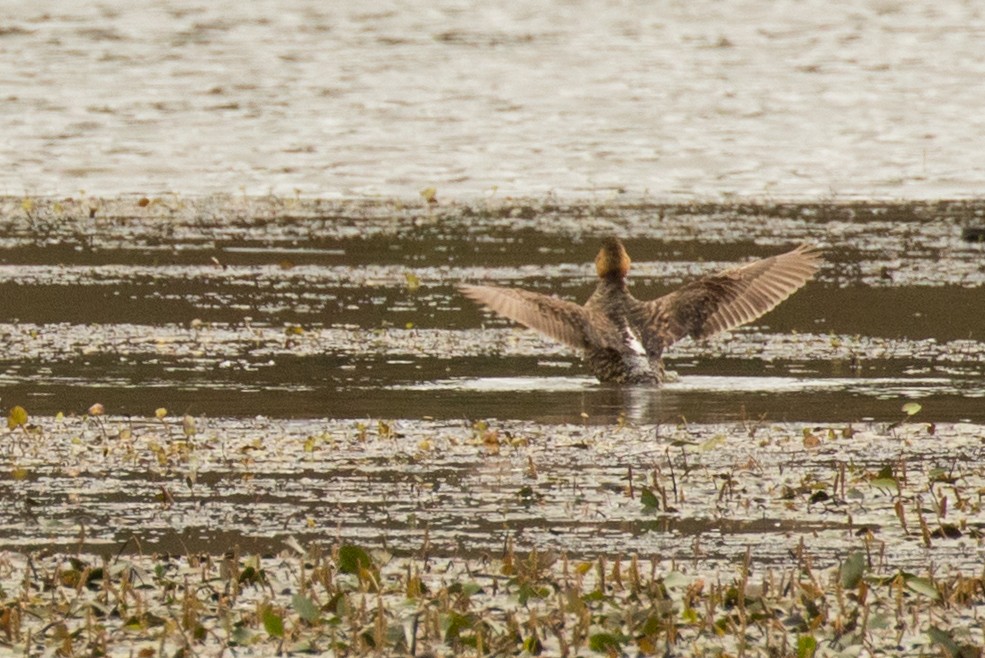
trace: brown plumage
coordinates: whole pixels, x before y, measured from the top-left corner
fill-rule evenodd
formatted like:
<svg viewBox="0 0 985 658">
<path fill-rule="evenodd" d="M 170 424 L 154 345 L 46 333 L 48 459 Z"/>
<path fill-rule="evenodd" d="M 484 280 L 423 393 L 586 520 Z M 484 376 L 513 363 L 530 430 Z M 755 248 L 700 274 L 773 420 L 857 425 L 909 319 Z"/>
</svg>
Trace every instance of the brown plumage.
<svg viewBox="0 0 985 658">
<path fill-rule="evenodd" d="M 553 297 L 520 289 L 489 286 L 461 285 L 460 290 L 464 295 L 503 316 L 542 333 L 581 352 L 595 375 L 603 382 L 656 384 L 663 379 L 662 353 L 665 349 L 683 337 L 704 338 L 754 320 L 771 310 L 810 280 L 819 268 L 822 254 L 814 247 L 805 245 L 783 254 L 758 260 L 707 276 L 651 301 L 639 301 L 628 292 L 626 280 L 631 260 L 619 239 L 606 239 L 595 260 L 599 281 L 595 291 L 583 306 Z"/>
</svg>

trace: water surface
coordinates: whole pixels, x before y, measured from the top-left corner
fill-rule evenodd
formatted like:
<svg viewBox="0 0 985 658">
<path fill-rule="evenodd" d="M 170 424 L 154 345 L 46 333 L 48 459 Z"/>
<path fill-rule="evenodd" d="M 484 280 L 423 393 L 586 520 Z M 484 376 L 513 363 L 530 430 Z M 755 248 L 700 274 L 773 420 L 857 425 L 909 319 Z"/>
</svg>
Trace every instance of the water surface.
<svg viewBox="0 0 985 658">
<path fill-rule="evenodd" d="M 495 552 L 510 538 L 519 546 L 590 554 L 621 548 L 725 569 L 749 547 L 762 565 L 784 562 L 808 536 L 819 560 L 833 561 L 872 531 L 894 567 L 920 565 L 930 555 L 956 566 L 980 559 L 980 522 L 968 502 L 983 480 L 985 329 L 981 321 L 982 248 L 962 240 L 962 228 L 978 223 L 983 209 L 972 203 L 739 206 L 520 203 L 437 206 L 216 198 L 196 200 L 73 199 L 24 208 L 20 200 L 6 199 L 0 247 L 1 336 L 0 391 L 5 409 L 19 404 L 29 411 L 33 428 L 5 433 L 0 487 L 11 502 L 0 519 L 7 547 L 113 550 L 222 551 L 231 544 L 271 552 L 292 536 L 311 541 L 354 541 L 399 552 L 426 550 L 474 555 Z M 658 389 L 597 384 L 572 352 L 477 309 L 454 289 L 461 280 L 517 285 L 582 301 L 593 288 L 592 260 L 602 236 L 622 235 L 634 260 L 634 293 L 654 297 L 700 274 L 810 241 L 825 248 L 826 260 L 816 280 L 768 315 L 748 326 L 705 342 L 682 341 L 667 353 L 681 380 Z M 895 501 L 918 510 L 930 496 L 951 501 L 934 524 L 959 527 L 959 536 L 927 545 L 898 522 Z M 664 493 L 658 510 L 643 509 L 639 496 L 645 486 Z M 900 496 L 885 492 L 886 468 L 899 482 Z M 910 401 L 923 407 L 911 418 L 901 408 Z M 99 402 L 106 416 L 86 413 Z"/>
<path fill-rule="evenodd" d="M 881 0 L 742 2 L 535 2 L 467 6 L 448 0 L 366 6 L 351 3 L 203 0 L 121 1 L 70 4 L 48 0 L 30 3 L 6 2 L 0 27 L 0 78 L 4 79 L 0 193 L 16 195 L 212 193 L 409 197 L 432 185 L 444 199 L 557 195 L 605 200 L 626 192 L 668 199 L 972 198 L 980 195 L 985 163 L 974 147 L 982 136 L 985 64 L 979 55 L 985 17 L 977 3 L 950 0 L 929 4 Z"/>
</svg>

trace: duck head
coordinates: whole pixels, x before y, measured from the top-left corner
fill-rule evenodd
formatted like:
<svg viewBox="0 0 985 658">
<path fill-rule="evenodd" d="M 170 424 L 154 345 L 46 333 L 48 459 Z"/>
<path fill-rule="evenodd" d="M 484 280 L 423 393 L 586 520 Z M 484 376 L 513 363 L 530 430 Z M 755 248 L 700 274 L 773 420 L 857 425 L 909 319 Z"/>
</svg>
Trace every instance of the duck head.
<svg viewBox="0 0 985 658">
<path fill-rule="evenodd" d="M 608 238 L 603 242 L 602 246 L 595 259 L 595 263 L 598 276 L 603 279 L 607 278 L 622 279 L 627 276 L 631 261 L 629 256 L 621 242 L 616 238 Z"/>
</svg>

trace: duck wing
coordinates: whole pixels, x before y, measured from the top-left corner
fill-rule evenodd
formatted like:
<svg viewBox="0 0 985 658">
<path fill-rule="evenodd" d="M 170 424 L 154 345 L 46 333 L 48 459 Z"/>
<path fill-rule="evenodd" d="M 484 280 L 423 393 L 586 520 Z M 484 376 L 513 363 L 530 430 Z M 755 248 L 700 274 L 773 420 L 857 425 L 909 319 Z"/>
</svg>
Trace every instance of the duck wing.
<svg viewBox="0 0 985 658">
<path fill-rule="evenodd" d="M 603 344 L 600 332 L 592 326 L 600 321 L 593 313 L 578 304 L 546 295 L 515 288 L 471 285 L 460 285 L 459 290 L 467 297 L 502 316 L 542 333 L 555 340 L 577 349 L 585 349 Z"/>
<path fill-rule="evenodd" d="M 742 325 L 758 318 L 768 312 L 795 292 L 814 276 L 820 266 L 821 252 L 814 246 L 802 245 L 789 252 L 755 261 L 702 278 L 660 298 L 642 303 L 636 314 L 648 352 L 659 355 L 667 347 L 683 337 L 704 338 Z"/>
</svg>

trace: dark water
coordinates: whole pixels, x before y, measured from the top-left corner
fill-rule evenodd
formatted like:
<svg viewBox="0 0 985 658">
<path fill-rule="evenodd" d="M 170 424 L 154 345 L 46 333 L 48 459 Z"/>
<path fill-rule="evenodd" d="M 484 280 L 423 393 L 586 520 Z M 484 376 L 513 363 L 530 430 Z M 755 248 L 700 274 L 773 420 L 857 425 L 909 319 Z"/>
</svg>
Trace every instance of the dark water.
<svg viewBox="0 0 985 658">
<path fill-rule="evenodd" d="M 980 223 L 983 207 L 971 204 L 712 206 L 519 204 L 440 206 L 215 198 L 142 207 L 134 200 L 45 202 L 26 213 L 19 200 L 6 200 L 0 247 L 0 394 L 5 410 L 21 404 L 36 428 L 5 435 L 0 485 L 9 504 L 1 517 L 7 546 L 145 550 L 223 550 L 233 543 L 259 550 L 275 550 L 290 535 L 312 541 L 351 540 L 399 551 L 490 552 L 511 536 L 521 546 L 604 553 L 615 546 L 695 560 L 695 541 L 713 568 L 754 547 L 757 561 L 782 562 L 806 532 L 829 560 L 853 544 L 860 524 L 895 537 L 893 501 L 868 484 L 885 465 L 907 463 L 914 483 L 934 469 L 962 467 L 961 486 L 973 489 L 983 476 L 985 329 L 982 319 L 983 250 L 961 239 L 962 228 Z M 480 311 L 454 291 L 460 280 L 516 285 L 582 300 L 593 287 L 591 262 L 601 236 L 622 235 L 634 260 L 634 294 L 654 297 L 700 274 L 811 241 L 828 253 L 817 280 L 755 324 L 705 343 L 681 342 L 667 356 L 682 380 L 659 389 L 600 386 L 570 352 Z M 829 489 L 846 463 L 862 499 L 842 506 L 791 508 L 785 490 L 803 504 L 819 480 Z M 688 493 L 656 516 L 641 512 L 638 491 L 654 482 Z M 903 565 L 924 558 L 917 543 L 898 537 L 891 554 Z M 942 559 L 976 559 L 962 544 L 938 549 Z M 909 400 L 923 405 L 912 421 L 896 427 Z M 806 447 L 804 430 L 824 439 L 819 447 Z M 85 415 L 95 402 L 105 406 L 104 418 Z M 725 497 L 724 473 L 739 483 Z M 197 425 L 193 434 L 182 429 L 186 414 Z"/>
<path fill-rule="evenodd" d="M 145 416 L 160 406 L 192 415 L 361 418 L 496 418 L 578 420 L 583 412 L 604 422 L 622 414 L 644 423 L 680 415 L 695 421 L 718 421 L 746 414 L 782 420 L 850 420 L 892 418 L 905 399 L 921 399 L 945 420 L 984 420 L 982 284 L 985 274 L 982 247 L 961 241 L 961 226 L 975 222 L 982 209 L 969 206 L 804 207 L 510 206 L 491 212 L 470 207 L 426 211 L 374 205 L 241 208 L 236 201 L 172 213 L 123 203 L 75 221 L 9 219 L 0 254 L 4 401 L 45 414 L 82 412 L 97 401 L 114 414 Z M 818 279 L 759 322 L 702 344 L 685 341 L 668 352 L 668 363 L 683 379 L 660 390 L 627 390 L 596 384 L 574 354 L 481 311 L 454 291 L 455 283 L 478 280 L 539 290 L 583 301 L 594 287 L 591 262 L 600 237 L 612 233 L 625 237 L 634 260 L 634 294 L 655 297 L 691 278 L 806 241 L 822 245 L 828 252 Z"/>
</svg>

